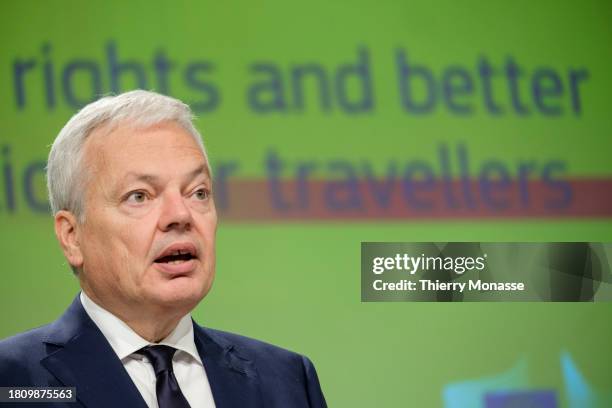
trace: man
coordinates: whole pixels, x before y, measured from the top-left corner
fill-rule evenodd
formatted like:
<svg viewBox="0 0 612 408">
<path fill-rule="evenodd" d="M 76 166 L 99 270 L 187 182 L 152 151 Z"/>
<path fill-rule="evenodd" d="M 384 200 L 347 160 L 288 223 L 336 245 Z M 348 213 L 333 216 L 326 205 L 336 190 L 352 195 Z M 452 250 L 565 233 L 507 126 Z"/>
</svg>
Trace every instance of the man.
<svg viewBox="0 0 612 408">
<path fill-rule="evenodd" d="M 0 386 L 76 387 L 76 402 L 66 406 L 103 407 L 326 407 L 313 364 L 307 358 L 265 343 L 232 334 L 201 327 L 191 320 L 190 313 L 211 288 L 215 271 L 215 237 L 217 221 L 209 162 L 200 136 L 192 123 L 189 107 L 176 99 L 150 92 L 138 90 L 98 100 L 82 109 L 62 128 L 51 149 L 47 169 L 49 196 L 55 222 L 55 233 L 65 256 L 79 280 L 82 290 L 62 317 L 53 323 L 0 342 Z"/>
</svg>

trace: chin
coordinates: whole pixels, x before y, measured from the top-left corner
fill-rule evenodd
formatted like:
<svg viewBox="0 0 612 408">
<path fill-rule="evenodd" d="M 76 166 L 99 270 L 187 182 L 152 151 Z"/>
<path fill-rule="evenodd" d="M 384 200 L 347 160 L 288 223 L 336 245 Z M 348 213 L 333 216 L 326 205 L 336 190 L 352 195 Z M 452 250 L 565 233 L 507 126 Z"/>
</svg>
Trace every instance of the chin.
<svg viewBox="0 0 612 408">
<path fill-rule="evenodd" d="M 162 287 L 157 287 L 155 292 L 152 296 L 161 307 L 168 308 L 179 309 L 185 313 L 191 311 L 204 297 L 208 293 L 209 285 L 197 284 L 190 277 L 178 277 L 159 285 Z"/>
</svg>

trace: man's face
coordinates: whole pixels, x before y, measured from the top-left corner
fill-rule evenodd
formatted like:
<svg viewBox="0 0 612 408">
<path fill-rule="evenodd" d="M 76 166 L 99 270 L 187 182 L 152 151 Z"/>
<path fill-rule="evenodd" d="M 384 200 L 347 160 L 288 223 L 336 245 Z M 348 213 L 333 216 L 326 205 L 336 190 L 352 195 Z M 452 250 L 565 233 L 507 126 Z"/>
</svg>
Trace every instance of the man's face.
<svg viewBox="0 0 612 408">
<path fill-rule="evenodd" d="M 126 316 L 143 310 L 189 312 L 206 295 L 212 285 L 215 269 L 215 237 L 217 217 L 212 195 L 212 185 L 206 160 L 200 149 L 189 133 L 176 123 L 168 122 L 141 130 L 121 125 L 107 135 L 104 128 L 95 130 L 86 141 L 83 165 L 86 169 L 88 181 L 85 198 L 85 222 L 78 226 L 78 237 L 83 259 L 81 278 L 83 287 L 94 299 L 117 314 Z"/>
</svg>

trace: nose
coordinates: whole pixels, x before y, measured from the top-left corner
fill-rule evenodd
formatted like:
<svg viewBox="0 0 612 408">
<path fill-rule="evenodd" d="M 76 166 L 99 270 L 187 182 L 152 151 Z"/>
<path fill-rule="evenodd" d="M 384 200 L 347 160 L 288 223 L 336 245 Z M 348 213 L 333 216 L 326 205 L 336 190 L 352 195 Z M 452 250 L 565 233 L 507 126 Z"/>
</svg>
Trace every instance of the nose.
<svg viewBox="0 0 612 408">
<path fill-rule="evenodd" d="M 163 198 L 162 207 L 158 224 L 159 229 L 163 231 L 178 230 L 182 231 L 189 230 L 192 225 L 192 214 L 186 202 L 186 198 L 179 192 L 168 192 Z"/>
</svg>

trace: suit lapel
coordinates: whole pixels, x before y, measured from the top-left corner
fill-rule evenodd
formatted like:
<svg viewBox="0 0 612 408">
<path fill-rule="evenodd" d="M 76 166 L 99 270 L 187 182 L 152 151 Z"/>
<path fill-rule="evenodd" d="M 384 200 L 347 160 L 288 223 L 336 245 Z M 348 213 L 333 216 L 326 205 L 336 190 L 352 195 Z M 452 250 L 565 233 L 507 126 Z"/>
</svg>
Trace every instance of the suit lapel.
<svg viewBox="0 0 612 408">
<path fill-rule="evenodd" d="M 253 362 L 240 355 L 234 346 L 194 323 L 194 339 L 199 353 L 202 359 L 214 399 L 216 408 L 230 408 L 234 407 L 249 408 L 264 407 L 262 397 L 258 375 Z"/>
<path fill-rule="evenodd" d="M 103 335 L 85 312 L 78 296 L 62 317 L 52 325 L 49 335 L 44 339 L 45 343 L 56 345 L 58 349 L 41 360 L 41 364 L 66 386 L 76 386 L 76 398 L 84 405 L 89 408 L 115 407 L 124 406 L 146 408 L 146 404 L 117 356 Z"/>
<path fill-rule="evenodd" d="M 85 406 L 89 408 L 125 407 L 136 408 L 147 408 L 146 404 L 122 364 L 106 339 L 84 310 L 78 295 L 63 316 L 50 326 L 49 334 L 42 340 L 55 350 L 41 360 L 41 364 L 64 385 L 76 387 L 76 398 Z M 194 340 L 204 365 L 215 403 L 217 408 L 264 408 L 259 378 L 253 362 L 240 354 L 238 350 L 223 338 L 194 323 Z"/>
</svg>

